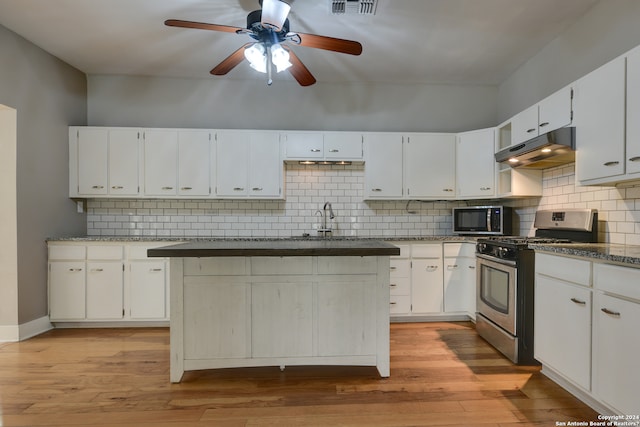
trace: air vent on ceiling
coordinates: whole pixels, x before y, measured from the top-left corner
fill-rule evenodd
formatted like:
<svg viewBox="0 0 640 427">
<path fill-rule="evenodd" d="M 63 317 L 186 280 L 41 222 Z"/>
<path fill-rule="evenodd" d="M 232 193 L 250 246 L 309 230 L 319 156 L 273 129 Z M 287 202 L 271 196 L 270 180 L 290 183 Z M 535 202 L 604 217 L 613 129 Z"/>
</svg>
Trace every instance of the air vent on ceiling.
<svg viewBox="0 0 640 427">
<path fill-rule="evenodd" d="M 374 15 L 376 10 L 377 0 L 331 0 L 331 14 L 351 14 Z"/>
</svg>

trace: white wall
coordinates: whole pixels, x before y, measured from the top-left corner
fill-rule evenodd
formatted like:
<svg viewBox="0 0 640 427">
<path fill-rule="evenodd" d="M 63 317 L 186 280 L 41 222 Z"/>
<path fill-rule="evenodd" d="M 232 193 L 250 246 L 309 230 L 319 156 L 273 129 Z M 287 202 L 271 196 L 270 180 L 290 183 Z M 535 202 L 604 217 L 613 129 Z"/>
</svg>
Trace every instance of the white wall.
<svg viewBox="0 0 640 427">
<path fill-rule="evenodd" d="M 609 61 L 640 44 L 640 0 L 601 0 L 578 21 L 563 34 L 543 48 L 539 53 L 524 64 L 504 82 L 499 86 L 498 105 L 498 117 L 500 123 Z"/>
<path fill-rule="evenodd" d="M 317 84 L 310 87 L 301 87 L 294 82 L 275 81 L 271 87 L 260 81 L 237 81 L 227 76 L 198 79 L 162 78 L 91 75 L 88 79 L 88 123 L 97 126 L 124 126 L 210 128 L 390 131 L 420 131 L 455 132 L 494 126 L 496 122 L 497 88 L 492 86 L 466 86 L 391 84 Z"/>
<path fill-rule="evenodd" d="M 86 217 L 75 213 L 75 205 L 68 197 L 68 125 L 86 125 L 86 80 L 84 74 L 55 58 L 14 33 L 0 26 L 0 55 L 2 62 L 0 69 L 0 103 L 17 110 L 17 131 L 15 167 L 0 170 L 0 180 L 16 183 L 14 200 L 6 202 L 8 206 L 15 203 L 17 220 L 17 259 L 18 321 L 20 325 L 47 316 L 47 261 L 45 239 L 51 235 L 82 234 L 86 231 Z M 0 310 L 0 325 L 9 322 L 15 325 L 15 319 L 2 319 L 4 310 Z"/>
</svg>

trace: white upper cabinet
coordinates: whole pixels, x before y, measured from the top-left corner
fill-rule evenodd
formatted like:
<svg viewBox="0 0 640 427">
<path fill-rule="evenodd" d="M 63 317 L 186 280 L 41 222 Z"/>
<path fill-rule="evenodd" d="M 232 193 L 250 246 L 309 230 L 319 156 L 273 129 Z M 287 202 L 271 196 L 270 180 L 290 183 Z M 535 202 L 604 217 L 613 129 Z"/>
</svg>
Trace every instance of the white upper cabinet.
<svg viewBox="0 0 640 427">
<path fill-rule="evenodd" d="M 144 165 L 145 187 L 145 194 L 151 196 L 173 196 L 177 195 L 178 140 L 178 132 L 175 130 L 156 129 L 158 130 L 144 130 Z"/>
<path fill-rule="evenodd" d="M 285 132 L 280 135 L 284 145 L 284 160 L 296 160 L 359 161 L 363 160 L 363 137 L 361 133 L 355 132 Z"/>
<path fill-rule="evenodd" d="M 627 56 L 627 82 L 626 105 L 626 172 L 630 179 L 640 179 L 640 46 L 631 51 Z"/>
<path fill-rule="evenodd" d="M 575 108 L 576 140 L 576 180 L 583 184 L 595 184 L 614 180 L 625 173 L 625 57 L 619 57 L 587 75 L 576 82 Z"/>
<path fill-rule="evenodd" d="M 187 130 L 178 132 L 178 194 L 181 196 L 209 196 L 211 191 L 211 166 L 212 162 L 211 135 L 211 131 Z"/>
<path fill-rule="evenodd" d="M 92 196 L 96 197 L 105 196 L 134 196 L 139 194 L 139 131 L 135 129 L 118 129 L 83 127 L 71 127 L 70 132 L 70 197 Z"/>
<path fill-rule="evenodd" d="M 496 195 L 496 163 L 494 158 L 495 144 L 495 128 L 479 130 L 457 134 L 456 159 L 456 185 L 458 198 L 490 198 Z"/>
<path fill-rule="evenodd" d="M 511 119 L 511 136 L 513 144 L 518 144 L 545 133 L 556 129 L 570 125 L 572 122 L 572 88 L 567 86 L 518 114 Z"/>
<path fill-rule="evenodd" d="M 282 198 L 282 174 L 283 168 L 280 156 L 280 149 L 279 136 L 277 132 L 263 131 L 219 131 L 217 135 L 217 165 L 216 169 L 217 183 L 216 196 L 234 198 L 241 197 L 270 198 Z"/>
<path fill-rule="evenodd" d="M 403 137 L 401 134 L 389 133 L 369 133 L 364 135 L 364 157 L 365 161 L 364 182 L 364 199 L 403 199 Z"/>
<path fill-rule="evenodd" d="M 455 195 L 455 161 L 456 135 L 441 133 L 415 133 L 408 136 L 404 154 L 405 158 L 404 165 L 406 194 L 408 199 L 453 199 Z"/>
</svg>

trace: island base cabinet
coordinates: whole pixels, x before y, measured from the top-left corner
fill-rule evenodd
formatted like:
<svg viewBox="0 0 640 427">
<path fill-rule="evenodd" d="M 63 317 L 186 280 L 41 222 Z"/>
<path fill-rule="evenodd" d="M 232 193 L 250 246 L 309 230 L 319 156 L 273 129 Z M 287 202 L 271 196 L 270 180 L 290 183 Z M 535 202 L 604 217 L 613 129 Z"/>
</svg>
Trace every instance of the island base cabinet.
<svg viewBox="0 0 640 427">
<path fill-rule="evenodd" d="M 618 414 L 637 415 L 640 408 L 640 395 L 638 389 L 640 382 L 640 369 L 638 369 L 638 357 L 640 353 L 640 336 L 637 331 L 640 324 L 640 304 L 628 301 L 601 293 L 596 291 L 595 295 L 594 314 L 594 391 L 598 398 L 615 410 Z M 635 275 L 640 278 L 640 273 Z"/>
<path fill-rule="evenodd" d="M 389 257 L 248 257 L 171 258 L 171 382 L 180 382 L 184 371 L 206 369 L 259 366 L 319 365 L 347 365 L 376 366 L 382 378 L 389 375 Z M 215 266 L 221 266 L 226 262 L 235 267 L 216 270 Z M 296 259 L 308 268 L 301 272 Z M 278 275 L 274 270 L 274 265 L 278 266 Z"/>
</svg>

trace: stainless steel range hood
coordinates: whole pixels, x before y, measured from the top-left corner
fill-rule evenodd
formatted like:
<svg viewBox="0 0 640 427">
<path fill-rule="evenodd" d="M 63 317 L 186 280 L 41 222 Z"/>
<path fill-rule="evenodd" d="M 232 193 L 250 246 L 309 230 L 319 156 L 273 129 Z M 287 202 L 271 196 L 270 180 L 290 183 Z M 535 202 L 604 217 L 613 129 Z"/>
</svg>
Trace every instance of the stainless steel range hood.
<svg viewBox="0 0 640 427">
<path fill-rule="evenodd" d="M 532 169 L 544 169 L 557 166 L 575 161 L 575 127 L 564 127 L 536 137 L 521 144 L 503 149 L 495 154 L 496 161 L 500 163 L 507 163 L 512 167 L 516 168 L 521 167 Z"/>
</svg>

